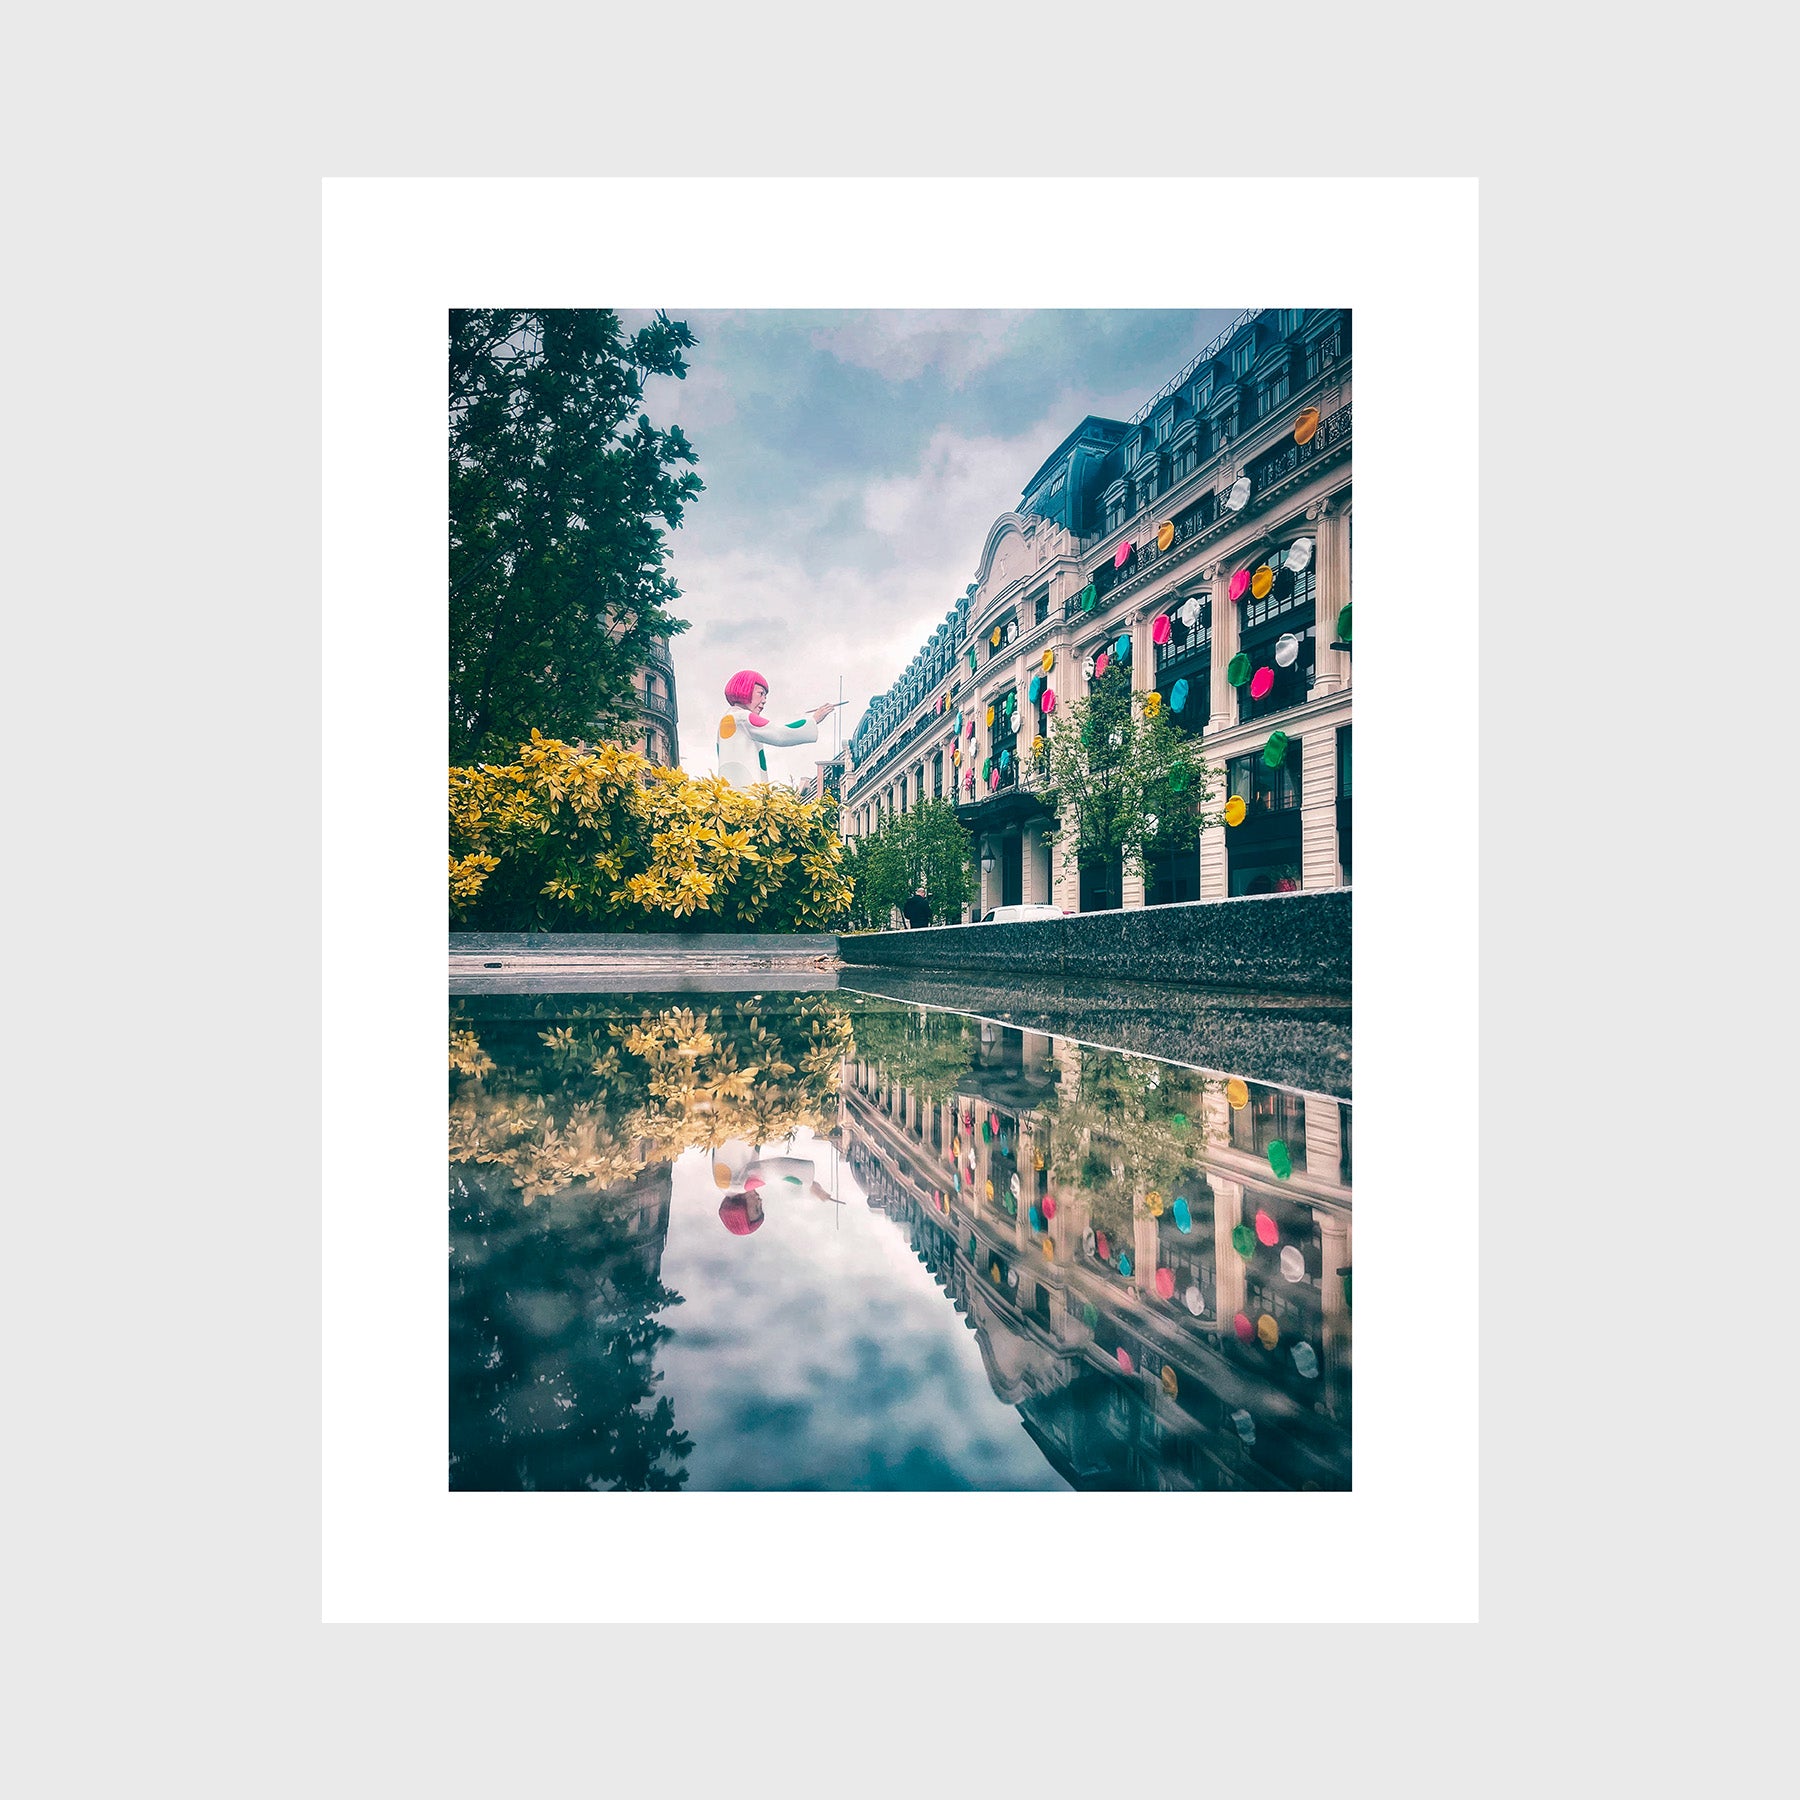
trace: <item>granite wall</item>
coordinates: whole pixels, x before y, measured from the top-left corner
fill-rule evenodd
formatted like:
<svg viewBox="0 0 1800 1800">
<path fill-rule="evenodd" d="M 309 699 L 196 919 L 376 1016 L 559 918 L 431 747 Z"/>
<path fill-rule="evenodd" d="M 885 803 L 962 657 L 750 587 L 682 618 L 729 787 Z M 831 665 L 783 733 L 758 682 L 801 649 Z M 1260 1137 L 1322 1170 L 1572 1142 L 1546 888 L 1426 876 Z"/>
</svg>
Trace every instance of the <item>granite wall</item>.
<svg viewBox="0 0 1800 1800">
<path fill-rule="evenodd" d="M 1343 888 L 1196 902 L 994 924 L 949 925 L 910 931 L 847 935 L 840 939 L 839 956 L 849 966 L 948 971 L 994 977 L 1012 975 L 1142 982 L 1273 994 L 1350 995 L 1352 890 Z"/>
</svg>

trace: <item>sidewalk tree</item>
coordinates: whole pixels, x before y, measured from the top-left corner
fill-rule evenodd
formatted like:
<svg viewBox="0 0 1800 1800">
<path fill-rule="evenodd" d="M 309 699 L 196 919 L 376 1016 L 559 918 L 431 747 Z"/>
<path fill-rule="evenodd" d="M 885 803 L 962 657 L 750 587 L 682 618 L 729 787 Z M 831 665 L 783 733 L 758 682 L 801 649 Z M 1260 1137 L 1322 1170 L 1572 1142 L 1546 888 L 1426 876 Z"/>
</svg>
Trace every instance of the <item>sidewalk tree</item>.
<svg viewBox="0 0 1800 1800">
<path fill-rule="evenodd" d="M 665 541 L 703 485 L 691 468 L 698 458 L 679 427 L 659 431 L 642 412 L 644 380 L 653 374 L 684 378 L 692 332 L 663 314 L 629 337 L 614 312 L 596 309 L 529 311 L 473 309 L 449 315 L 449 737 L 453 764 L 507 755 L 536 728 L 549 737 L 598 739 L 636 722 L 632 676 L 646 659 L 652 638 L 672 636 L 687 627 L 669 611 L 680 590 L 664 569 Z"/>
<path fill-rule="evenodd" d="M 1132 693 L 1128 669 L 1115 665 L 1090 691 L 1055 715 L 1048 741 L 1049 783 L 1060 819 L 1050 838 L 1079 870 L 1102 866 L 1115 857 L 1145 879 L 1149 864 L 1194 848 L 1220 786 L 1219 770 L 1204 759 L 1193 736 L 1176 729 L 1158 695 Z"/>
<path fill-rule="evenodd" d="M 934 923 L 955 919 L 974 895 L 973 865 L 974 839 L 947 800 L 922 801 L 905 813 L 890 816 L 876 833 L 852 841 L 847 865 L 856 887 L 851 913 L 859 925 L 885 927 L 893 910 L 900 907 L 923 884 Z"/>
</svg>

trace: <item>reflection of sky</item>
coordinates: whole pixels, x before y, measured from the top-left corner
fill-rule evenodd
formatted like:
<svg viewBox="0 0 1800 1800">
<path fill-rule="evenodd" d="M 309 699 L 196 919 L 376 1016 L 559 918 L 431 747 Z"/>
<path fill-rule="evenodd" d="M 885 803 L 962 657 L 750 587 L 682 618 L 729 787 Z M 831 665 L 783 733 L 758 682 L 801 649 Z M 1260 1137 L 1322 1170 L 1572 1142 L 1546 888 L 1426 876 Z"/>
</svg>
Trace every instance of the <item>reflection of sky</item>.
<svg viewBox="0 0 1800 1800">
<path fill-rule="evenodd" d="M 731 1236 L 717 1216 L 721 1198 L 707 1154 L 687 1151 L 677 1160 L 661 1278 L 686 1301 L 661 1316 L 676 1334 L 658 1351 L 659 1393 L 673 1401 L 676 1425 L 695 1441 L 688 1463 L 691 1488 L 938 1488 L 1057 1489 L 1066 1486 L 1028 1436 L 1017 1411 L 993 1395 L 974 1335 L 916 1257 L 898 1223 L 869 1208 L 852 1172 L 828 1145 L 800 1138 L 792 1153 L 816 1156 L 819 1182 L 848 1203 L 840 1208 L 777 1184 L 766 1190 L 764 1224 L 749 1237 Z"/>
</svg>

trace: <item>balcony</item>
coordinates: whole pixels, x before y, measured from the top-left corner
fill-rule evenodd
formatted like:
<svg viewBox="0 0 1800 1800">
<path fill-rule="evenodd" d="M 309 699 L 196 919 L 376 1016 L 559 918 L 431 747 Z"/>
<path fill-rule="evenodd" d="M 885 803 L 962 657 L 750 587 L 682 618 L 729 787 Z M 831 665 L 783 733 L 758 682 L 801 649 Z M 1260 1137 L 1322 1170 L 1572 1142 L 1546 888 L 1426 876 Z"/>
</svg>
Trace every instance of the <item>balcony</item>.
<svg viewBox="0 0 1800 1800">
<path fill-rule="evenodd" d="M 1304 466 L 1336 448 L 1349 437 L 1351 426 L 1351 407 L 1347 405 L 1339 408 L 1323 421 L 1312 439 L 1305 446 L 1289 441 L 1280 448 L 1257 459 L 1248 469 L 1252 484 L 1251 500 L 1252 504 L 1269 489 Z"/>
</svg>

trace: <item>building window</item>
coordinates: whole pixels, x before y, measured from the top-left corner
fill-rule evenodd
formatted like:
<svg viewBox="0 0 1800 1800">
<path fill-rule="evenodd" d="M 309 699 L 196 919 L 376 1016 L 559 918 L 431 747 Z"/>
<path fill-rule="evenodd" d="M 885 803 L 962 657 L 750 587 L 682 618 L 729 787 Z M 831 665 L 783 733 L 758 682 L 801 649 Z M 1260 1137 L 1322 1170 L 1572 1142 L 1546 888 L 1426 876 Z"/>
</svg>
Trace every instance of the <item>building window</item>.
<svg viewBox="0 0 1800 1800">
<path fill-rule="evenodd" d="M 1106 910 L 1118 910 L 1122 905 L 1122 866 L 1120 857 L 1114 855 L 1111 859 L 1081 869 L 1079 877 L 1079 908 L 1082 913 Z"/>
<path fill-rule="evenodd" d="M 1146 906 L 1184 903 L 1199 899 L 1199 853 L 1197 846 L 1160 858 L 1152 852 L 1147 861 Z"/>
<path fill-rule="evenodd" d="M 1034 624 L 1041 624 L 1048 618 L 1050 603 L 1049 591 L 1046 590 L 1036 597 L 1034 608 Z"/>
<path fill-rule="evenodd" d="M 1263 385 L 1259 391 L 1258 400 L 1258 417 L 1266 416 L 1289 397 L 1290 385 L 1288 373 L 1284 371 Z"/>
<path fill-rule="evenodd" d="M 1105 532 L 1110 533 L 1123 525 L 1126 514 L 1123 498 L 1116 498 L 1108 501 L 1105 514 Z"/>
<path fill-rule="evenodd" d="M 1255 360 L 1256 344 L 1254 334 L 1239 343 L 1231 352 L 1231 369 L 1234 376 L 1240 377 L 1247 373 Z"/>
<path fill-rule="evenodd" d="M 1157 422 L 1155 433 L 1157 445 L 1165 444 L 1172 434 L 1174 422 L 1173 408 L 1167 408 Z"/>
<path fill-rule="evenodd" d="M 1228 794 L 1245 799 L 1248 818 L 1297 810 L 1301 803 L 1301 739 L 1291 739 L 1280 767 L 1270 770 L 1260 753 L 1231 759 L 1228 765 Z"/>
<path fill-rule="evenodd" d="M 943 794 L 943 756 L 940 751 L 933 756 L 933 792 L 934 798 L 941 799 Z"/>
<path fill-rule="evenodd" d="M 1267 596 L 1259 600 L 1247 595 L 1242 603 L 1241 626 L 1246 637 L 1253 635 L 1258 628 L 1290 614 L 1303 613 L 1310 617 L 1316 602 L 1316 560 L 1290 583 L 1278 578 Z"/>
<path fill-rule="evenodd" d="M 1338 729 L 1336 736 L 1337 760 L 1337 792 L 1339 797 L 1347 799 L 1352 795 L 1352 726 L 1345 726 Z"/>
</svg>

